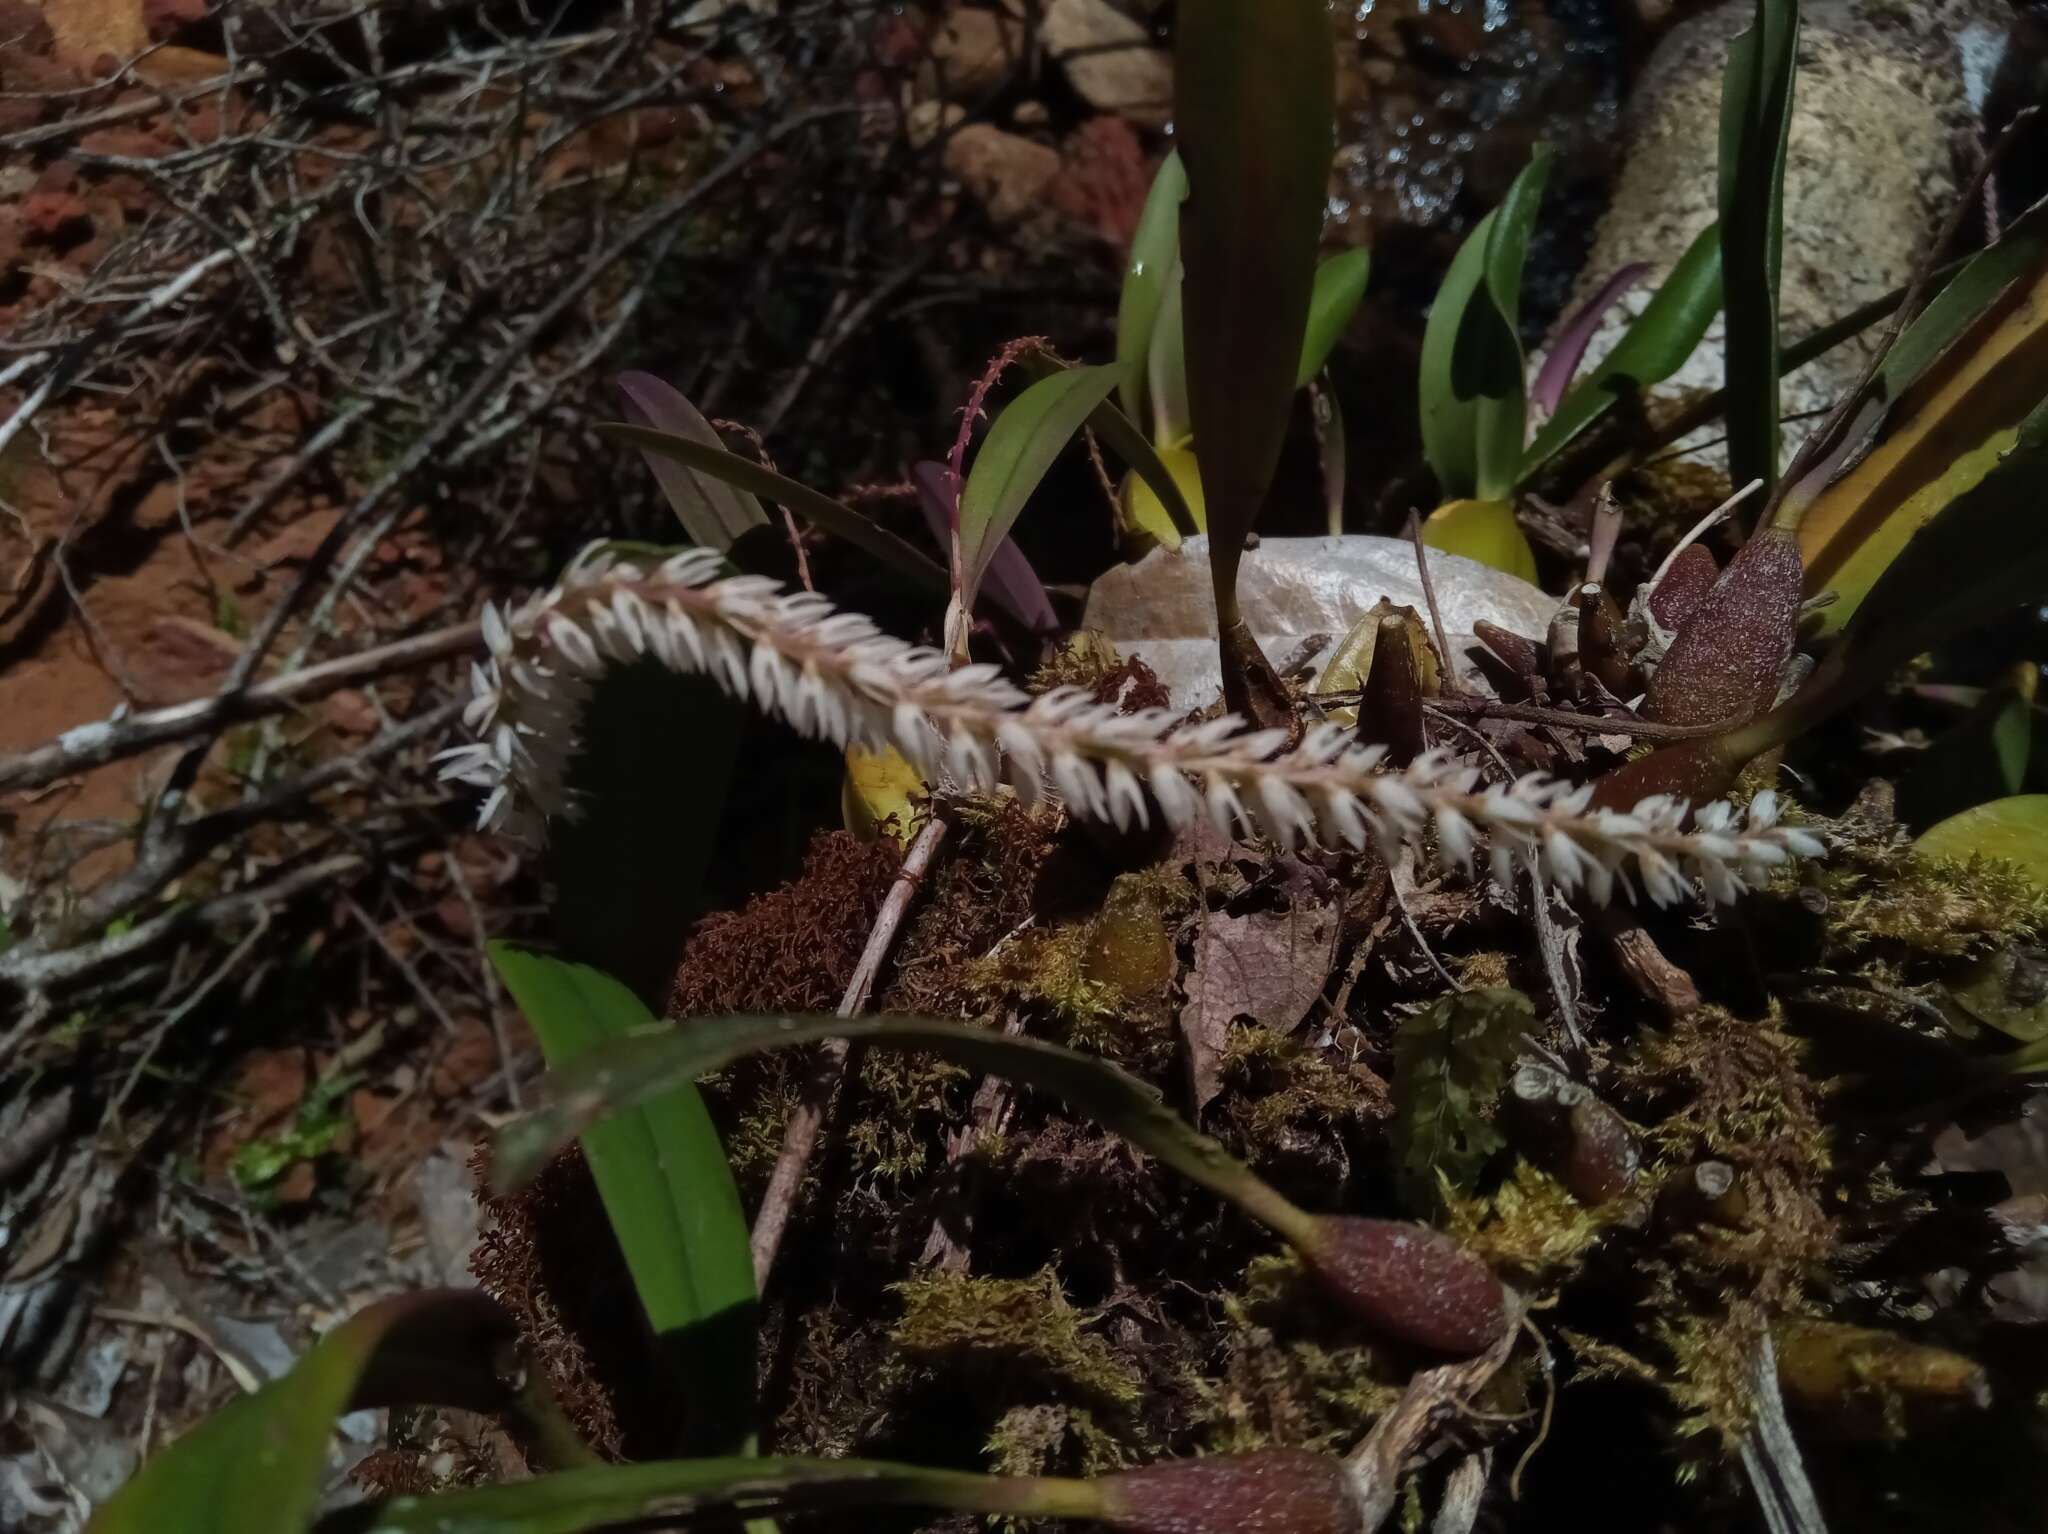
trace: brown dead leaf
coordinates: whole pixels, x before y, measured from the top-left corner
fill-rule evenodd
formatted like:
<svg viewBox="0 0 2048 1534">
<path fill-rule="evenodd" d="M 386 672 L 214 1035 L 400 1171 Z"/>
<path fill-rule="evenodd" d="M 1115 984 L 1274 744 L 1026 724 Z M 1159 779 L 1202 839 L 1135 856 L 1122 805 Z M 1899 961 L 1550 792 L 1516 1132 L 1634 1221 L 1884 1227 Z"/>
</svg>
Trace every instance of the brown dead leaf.
<svg viewBox="0 0 2048 1534">
<path fill-rule="evenodd" d="M 1221 1091 L 1221 1062 L 1230 1026 L 1241 1015 L 1278 1034 L 1294 1029 L 1321 993 L 1333 968 L 1339 923 L 1335 907 L 1298 901 L 1288 912 L 1257 912 L 1241 916 L 1218 912 L 1207 915 L 1200 930 L 1180 1022 L 1189 1051 L 1195 1109 L 1197 1113 Z"/>
</svg>

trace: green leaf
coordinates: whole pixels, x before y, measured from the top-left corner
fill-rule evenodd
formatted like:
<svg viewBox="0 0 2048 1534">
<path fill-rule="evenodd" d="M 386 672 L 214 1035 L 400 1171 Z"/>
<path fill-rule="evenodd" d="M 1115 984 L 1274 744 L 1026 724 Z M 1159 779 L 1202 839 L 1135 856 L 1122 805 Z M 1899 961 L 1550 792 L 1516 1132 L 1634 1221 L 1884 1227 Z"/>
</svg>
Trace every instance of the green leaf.
<svg viewBox="0 0 2048 1534">
<path fill-rule="evenodd" d="M 751 1054 L 835 1038 L 876 1046 L 929 1052 L 979 1071 L 1046 1090 L 1182 1174 L 1221 1195 L 1293 1240 L 1300 1214 L 1259 1182 L 1245 1166 L 1166 1107 L 1153 1087 L 1101 1059 L 1027 1037 L 1009 1037 L 961 1022 L 914 1018 L 849 1019 L 832 1017 L 731 1016 L 691 1019 L 686 1026 L 641 1031 L 597 1050 L 554 1074 L 544 1106 L 500 1130 L 494 1140 L 493 1175 L 499 1186 L 516 1186 L 537 1172 L 560 1146 L 604 1117 L 638 1108 L 671 1089 Z"/>
<path fill-rule="evenodd" d="M 1106 398 L 1088 419 L 1087 426 L 1098 435 L 1111 452 L 1133 470 L 1160 501 L 1178 533 L 1187 536 L 1207 530 L 1204 514 L 1184 496 L 1180 484 L 1142 429 Z M 1038 378 L 1049 378 L 1074 367 L 1042 351 L 1020 358 L 1021 365 Z"/>
<path fill-rule="evenodd" d="M 1733 40 L 1723 86 L 1718 169 L 1718 207 L 1726 317 L 1726 413 L 1731 480 L 1739 486 L 1761 478 L 1768 494 L 1777 482 L 1779 443 L 1778 291 L 1782 259 L 1784 169 L 1793 102 L 1799 17 L 1798 0 L 1755 0 L 1754 24 Z"/>
<path fill-rule="evenodd" d="M 343 1510 L 322 1520 L 318 1534 L 580 1534 L 583 1530 L 654 1520 L 666 1527 L 719 1514 L 740 1515 L 894 1505 L 996 1515 L 1085 1517 L 1102 1512 L 1102 1494 L 1094 1484 L 1053 1478 L 999 1477 L 857 1459 L 731 1458 L 654 1462 L 570 1471 L 519 1482 Z"/>
<path fill-rule="evenodd" d="M 1788 488 L 1775 520 L 1782 526 L 1796 525 L 1811 589 L 1832 589 L 1838 600 L 1823 612 L 1823 632 L 1846 626 L 1873 584 L 1919 529 L 1979 482 L 2015 444 L 2017 423 L 2048 396 L 2048 248 L 2023 239 L 2033 258 L 1984 305 L 1964 316 L 1943 305 L 1948 289 L 1905 332 L 1886 361 L 1837 440 L 1829 445 L 1817 467 Z"/>
<path fill-rule="evenodd" d="M 1471 306 L 1484 275 L 1485 254 L 1497 214 L 1490 212 L 1471 231 L 1455 256 L 1431 305 L 1425 330 L 1419 371 L 1420 419 L 1424 453 L 1446 500 L 1471 498 L 1476 494 L 1478 413 L 1476 398 L 1458 393 L 1454 377 L 1456 346 L 1466 310 Z"/>
<path fill-rule="evenodd" d="M 1842 644 L 1824 662 L 1808 685 L 1807 706 L 1824 696 L 1828 712 L 1848 701 L 1859 687 L 1872 685 L 1912 658 L 2048 589 L 2048 518 L 2040 513 L 2048 492 L 2048 400 L 2018 426 L 2013 445 L 1974 487 L 1950 501 L 1911 539 L 1878 578 L 1846 627 Z"/>
<path fill-rule="evenodd" d="M 1411 1210 L 1427 1215 L 1441 1206 L 1441 1182 L 1468 1193 L 1488 1158 L 1506 1143 L 1494 1123 L 1495 1102 L 1536 1021 L 1529 999 L 1509 988 L 1489 988 L 1449 994 L 1403 1022 L 1395 1035 L 1392 1140 L 1403 1199 Z"/>
<path fill-rule="evenodd" d="M 1304 388 L 1319 373 L 1363 300 L 1369 281 L 1371 257 L 1369 249 L 1356 247 L 1323 261 L 1316 270 L 1306 329 L 1296 375 L 1296 389 Z"/>
<path fill-rule="evenodd" d="M 1465 499 L 1447 502 L 1435 509 L 1422 524 L 1421 535 L 1424 545 L 1467 558 L 1505 572 L 1533 585 L 1539 576 L 1534 553 L 1509 501 Z"/>
<path fill-rule="evenodd" d="M 1283 446 L 1314 283 L 1334 141 L 1334 39 L 1325 0 L 1184 0 L 1176 15 L 1176 130 L 1190 188 L 1180 222 L 1189 399 L 1211 533 L 1211 565 L 1221 630 L 1237 627 L 1236 578 L 1244 544 L 1265 499 Z"/>
<path fill-rule="evenodd" d="M 642 449 L 643 455 L 684 529 L 695 543 L 725 552 L 742 533 L 769 521 L 757 498 L 715 477 L 661 454 Z M 615 380 L 637 424 L 689 439 L 720 452 L 725 451 L 723 442 L 709 422 L 683 394 L 652 374 L 627 371 Z"/>
<path fill-rule="evenodd" d="M 2021 795 L 1982 804 L 1936 824 L 1914 841 L 1915 850 L 1925 856 L 1964 864 L 1976 857 L 2006 860 L 2038 887 L 2048 892 L 2048 795 Z"/>
<path fill-rule="evenodd" d="M 1475 460 L 1477 496 L 1496 501 L 1510 495 L 1526 443 L 1525 361 L 1519 335 L 1519 300 L 1526 253 L 1555 151 L 1539 145 L 1492 217 L 1488 228 L 1481 282 L 1460 323 L 1452 356 L 1453 386 L 1462 398 L 1475 397 Z"/>
<path fill-rule="evenodd" d="M 998 415 L 978 451 L 960 496 L 959 543 L 966 604 L 970 607 L 988 563 L 1049 470 L 1082 427 L 1109 398 L 1123 373 L 1119 365 L 1069 368 L 1033 383 Z"/>
<path fill-rule="evenodd" d="M 1554 416 L 1539 430 L 1522 461 L 1520 475 L 1525 480 L 1622 398 L 1670 377 L 1694 351 L 1722 304 L 1721 257 L 1718 225 L 1709 225 L 1688 247 L 1644 309 L 1600 364 L 1568 392 Z"/>
<path fill-rule="evenodd" d="M 1146 362 L 1147 391 L 1152 415 L 1152 441 L 1162 449 L 1186 442 L 1193 430 L 1188 400 L 1185 349 L 1184 306 L 1184 277 L 1177 269 L 1168 282 Z"/>
<path fill-rule="evenodd" d="M 690 1406 L 691 1442 L 736 1450 L 754 1433 L 756 1291 L 746 1221 L 723 1149 L 698 1090 L 688 1080 L 677 1080 L 582 1135 L 583 1150 L 650 1324 L 661 1345 L 663 1366 Z M 604 1053 L 653 1023 L 648 1007 L 622 983 L 597 970 L 498 943 L 490 945 L 491 960 L 540 1040 L 551 1069 L 561 1071 Z"/>
<path fill-rule="evenodd" d="M 597 424 L 597 431 L 608 438 L 679 462 L 734 486 L 778 502 L 797 515 L 871 554 L 886 568 L 920 587 L 944 595 L 951 590 L 947 571 L 920 550 L 850 507 L 743 457 L 674 434 L 625 423 L 606 422 Z"/>
<path fill-rule="evenodd" d="M 1187 180 L 1178 152 L 1168 153 L 1154 178 L 1133 239 L 1121 293 L 1117 325 L 1117 363 L 1125 371 L 1118 387 L 1124 411 L 1134 421 L 1144 420 L 1147 410 L 1147 360 L 1151 354 L 1154 330 L 1167 287 L 1178 268 L 1180 207 L 1187 193 Z"/>
<path fill-rule="evenodd" d="M 437 1404 L 488 1413 L 508 1405 L 510 1393 L 494 1369 L 494 1354 L 517 1335 L 510 1315 L 476 1290 L 433 1290 L 371 1305 L 330 1332 L 287 1375 L 217 1411 L 153 1458 L 92 1516 L 87 1534 L 180 1534 L 200 1530 L 231 1534 L 301 1534 L 313 1516 L 326 1480 L 328 1446 L 338 1417 L 347 1411 L 396 1404 Z"/>
</svg>

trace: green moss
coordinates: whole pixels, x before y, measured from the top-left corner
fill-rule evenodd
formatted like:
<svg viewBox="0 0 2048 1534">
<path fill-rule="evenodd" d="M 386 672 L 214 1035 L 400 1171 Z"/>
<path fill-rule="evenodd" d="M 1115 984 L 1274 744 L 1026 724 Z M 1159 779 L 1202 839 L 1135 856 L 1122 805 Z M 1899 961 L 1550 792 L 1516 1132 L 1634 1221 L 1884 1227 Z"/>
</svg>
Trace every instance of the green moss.
<svg viewBox="0 0 2048 1534">
<path fill-rule="evenodd" d="M 1799 877 L 1827 898 L 1825 920 L 1830 959 L 1891 949 L 1912 956 L 1955 958 L 1981 950 L 1991 940 L 2010 941 L 2040 934 L 2048 924 L 2048 895 L 2003 860 L 1974 858 L 1965 863 L 1923 857 L 1904 842 L 1874 832 L 1852 820 L 1828 823 L 1833 852 L 1827 861 L 1804 868 Z"/>
<path fill-rule="evenodd" d="M 880 1049 L 867 1052 L 861 1062 L 857 1098 L 847 1126 L 847 1143 L 865 1178 L 890 1187 L 917 1177 L 927 1169 L 947 1127 L 963 1120 L 966 1086 L 973 1074 L 961 1066 L 928 1055 Z"/>
<path fill-rule="evenodd" d="M 1518 1161 L 1511 1176 L 1487 1196 L 1465 1198 L 1446 1183 L 1444 1229 L 1499 1271 L 1523 1281 L 1553 1285 L 1569 1278 L 1631 1204 L 1625 1197 L 1595 1209 L 1580 1203 L 1557 1180 L 1525 1161 Z"/>
<path fill-rule="evenodd" d="M 1199 1418 L 1208 1452 L 1243 1452 L 1279 1446 L 1347 1452 L 1400 1396 L 1407 1372 L 1357 1336 L 1357 1328 L 1333 1309 L 1291 1252 L 1258 1258 L 1248 1267 L 1243 1292 L 1224 1300 L 1225 1364 L 1221 1377 L 1201 1382 Z"/>
<path fill-rule="evenodd" d="M 1112 1433 L 1104 1429 L 1090 1410 L 1065 1405 L 1040 1404 L 1015 1406 L 1004 1413 L 990 1433 L 984 1447 L 991 1473 L 1010 1476 L 1061 1475 L 1093 1476 L 1121 1468 L 1130 1461 L 1128 1448 Z"/>
<path fill-rule="evenodd" d="M 941 1273 L 891 1285 L 904 1311 L 890 1336 L 899 1352 L 926 1368 L 964 1369 L 1001 1380 L 1004 1394 L 1013 1395 L 1033 1382 L 1112 1408 L 1130 1408 L 1140 1397 L 1136 1372 L 1104 1341 L 1086 1330 L 1090 1318 L 1067 1302 L 1056 1274 L 1049 1268 L 1022 1280 Z"/>
<path fill-rule="evenodd" d="M 1220 1070 L 1227 1094 L 1219 1106 L 1249 1158 L 1260 1161 L 1303 1133 L 1332 1135 L 1347 1122 L 1383 1119 L 1391 1109 L 1386 1083 L 1364 1066 L 1346 1067 L 1332 1062 L 1325 1053 L 1306 1048 L 1294 1038 L 1260 1026 L 1233 1029 L 1226 1042 Z"/>
</svg>

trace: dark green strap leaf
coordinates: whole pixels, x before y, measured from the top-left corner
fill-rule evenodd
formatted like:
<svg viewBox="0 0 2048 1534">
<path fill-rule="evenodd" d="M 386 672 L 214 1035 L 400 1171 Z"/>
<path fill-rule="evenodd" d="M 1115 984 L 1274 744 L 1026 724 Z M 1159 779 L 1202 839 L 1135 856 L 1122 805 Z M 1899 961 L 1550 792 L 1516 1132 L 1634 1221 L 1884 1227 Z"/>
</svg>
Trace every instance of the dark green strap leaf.
<svg viewBox="0 0 2048 1534">
<path fill-rule="evenodd" d="M 1554 153 L 1548 146 L 1539 146 L 1492 218 L 1486 244 L 1483 279 L 1459 329 L 1453 359 L 1454 386 L 1463 397 L 1477 396 L 1475 414 L 1476 495 L 1483 500 L 1501 500 L 1510 496 L 1523 454 L 1526 434 L 1525 361 L 1519 335 L 1519 299 L 1527 252 Z"/>
<path fill-rule="evenodd" d="M 1106 1061 L 1028 1037 L 1009 1037 L 959 1022 L 917 1018 L 731 1016 L 693 1019 L 682 1025 L 640 1032 L 585 1055 L 552 1076 L 545 1105 L 500 1130 L 494 1141 L 493 1176 L 500 1186 L 515 1186 L 534 1174 L 561 1145 L 611 1115 L 639 1108 L 669 1090 L 749 1054 L 831 1039 L 934 1053 L 977 1070 L 1044 1089 L 1182 1174 L 1243 1207 L 1292 1239 L 1289 1213 L 1246 1167 L 1168 1108 L 1153 1088 Z"/>
<path fill-rule="evenodd" d="M 756 1292 L 746 1220 L 719 1136 L 695 1085 L 681 1078 L 582 1134 L 584 1152 L 642 1304 L 688 1403 L 692 1441 L 738 1449 L 753 1433 Z M 540 1040 L 551 1069 L 560 1071 L 603 1054 L 652 1024 L 649 1008 L 622 983 L 597 970 L 500 943 L 490 945 L 491 959 Z"/>
<path fill-rule="evenodd" d="M 210 1416 L 147 1464 L 93 1515 L 87 1534 L 302 1534 L 315 1511 L 326 1478 L 327 1452 L 336 1419 L 348 1410 L 396 1404 L 437 1404 L 487 1412 L 508 1405 L 512 1393 L 494 1371 L 495 1353 L 517 1335 L 511 1316 L 477 1291 L 438 1290 L 400 1297 L 371 1306 L 332 1331 L 286 1375 Z"/>
<path fill-rule="evenodd" d="M 1333 152 L 1334 46 L 1325 0 L 1183 0 L 1176 17 L 1176 129 L 1189 184 L 1181 228 L 1189 401 L 1211 533 L 1211 564 L 1223 630 L 1236 622 L 1235 583 L 1243 548 L 1270 485 L 1283 444 L 1310 306 Z"/>
<path fill-rule="evenodd" d="M 1117 326 L 1117 362 L 1125 371 L 1118 388 L 1124 412 L 1134 421 L 1142 421 L 1147 414 L 1147 362 L 1152 350 L 1154 330 L 1169 282 L 1179 263 L 1180 206 L 1187 193 L 1187 180 L 1178 152 L 1168 153 L 1155 176 L 1132 241 L 1120 298 Z"/>
<path fill-rule="evenodd" d="M 999 413 L 977 453 L 960 498 L 959 539 L 965 601 L 970 608 L 989 561 L 1054 463 L 1118 385 L 1123 369 L 1118 365 L 1067 368 L 1035 382 Z"/>
<path fill-rule="evenodd" d="M 698 544 L 727 551 L 735 539 L 752 527 L 767 525 L 767 517 L 755 496 L 667 456 L 643 450 L 643 455 L 689 537 Z M 707 419 L 677 390 L 652 374 L 626 371 L 616 381 L 636 424 L 689 439 L 722 452 L 725 445 Z"/>
<path fill-rule="evenodd" d="M 1798 0 L 1756 0 L 1753 26 L 1733 39 L 1724 81 L 1719 143 L 1718 209 L 1726 312 L 1726 413 L 1731 480 L 1739 486 L 1761 478 L 1768 493 L 1777 483 L 1780 434 L 1778 380 L 1778 297 L 1782 255 L 1784 169 L 1793 104 L 1799 13 Z"/>
</svg>

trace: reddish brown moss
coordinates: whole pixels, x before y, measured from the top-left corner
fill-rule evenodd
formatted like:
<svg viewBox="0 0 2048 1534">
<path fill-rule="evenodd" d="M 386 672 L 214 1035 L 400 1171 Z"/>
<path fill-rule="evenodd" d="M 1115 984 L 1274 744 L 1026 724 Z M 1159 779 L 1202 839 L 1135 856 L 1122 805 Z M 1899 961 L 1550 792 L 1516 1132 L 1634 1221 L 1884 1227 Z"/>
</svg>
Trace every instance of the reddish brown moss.
<svg viewBox="0 0 2048 1534">
<path fill-rule="evenodd" d="M 678 1425 L 676 1404 L 651 1376 L 652 1347 L 632 1283 L 581 1150 L 573 1146 L 559 1155 L 528 1188 L 507 1197 L 482 1199 L 485 1227 L 469 1266 L 481 1289 L 513 1313 L 530 1356 L 543 1368 L 566 1414 L 588 1444 L 610 1460 L 658 1456 L 672 1450 Z M 482 1189 L 484 1154 L 480 1149 L 472 1165 Z"/>
<path fill-rule="evenodd" d="M 672 988 L 669 1012 L 674 1017 L 761 1011 L 831 1011 L 839 1004 L 900 863 L 897 848 L 889 841 L 862 842 L 843 830 L 818 834 L 808 850 L 803 874 L 797 880 L 753 899 L 739 911 L 714 914 L 700 921 L 687 940 Z"/>
</svg>

